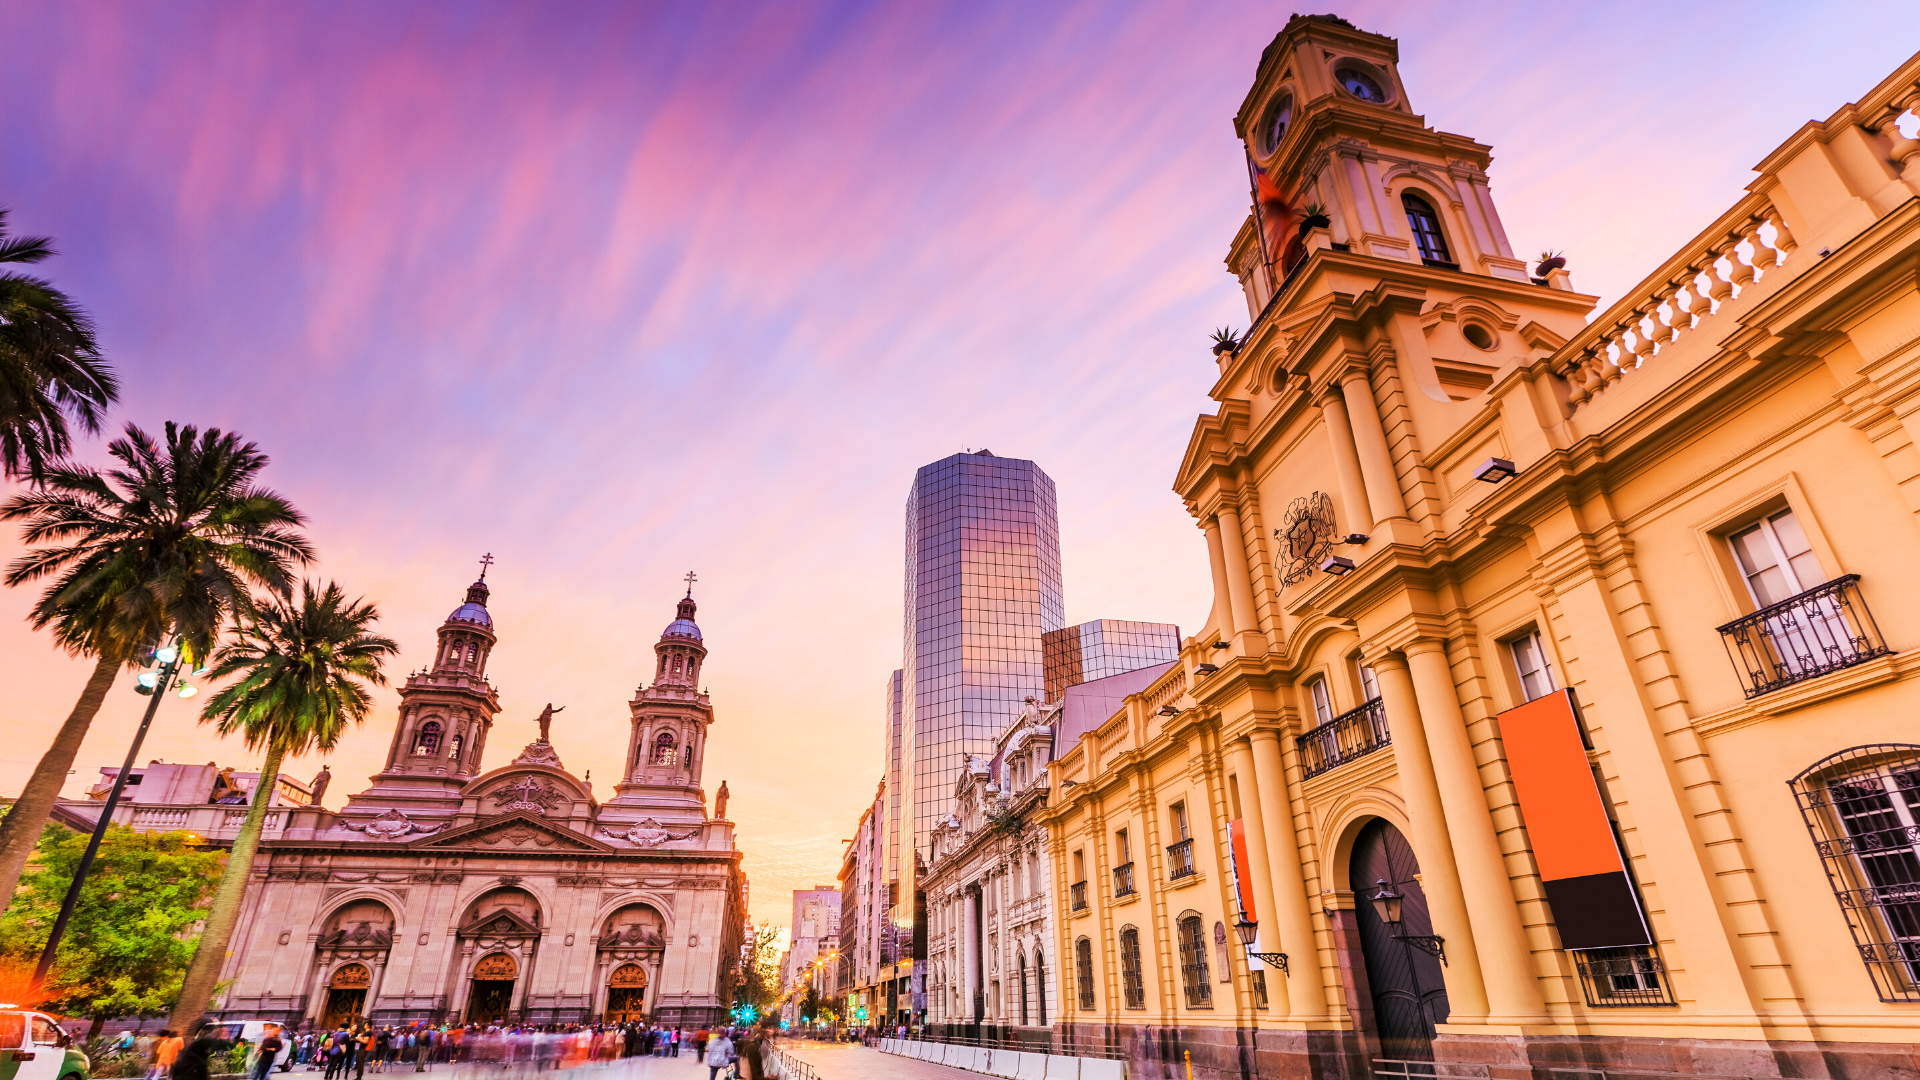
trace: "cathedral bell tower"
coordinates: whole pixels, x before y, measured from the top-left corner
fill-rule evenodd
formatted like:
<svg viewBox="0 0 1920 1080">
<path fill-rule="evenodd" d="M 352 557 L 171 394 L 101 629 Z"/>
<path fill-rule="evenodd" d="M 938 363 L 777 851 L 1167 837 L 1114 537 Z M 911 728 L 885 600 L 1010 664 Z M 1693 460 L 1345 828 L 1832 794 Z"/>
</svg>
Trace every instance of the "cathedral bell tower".
<svg viewBox="0 0 1920 1080">
<path fill-rule="evenodd" d="M 482 576 L 469 587 L 464 600 L 439 627 L 435 658 L 427 668 L 410 674 L 400 690 L 399 716 L 385 767 L 377 779 L 407 779 L 406 786 L 456 791 L 480 772 L 486 737 L 500 708 L 496 690 L 486 678 L 486 664 L 497 639 L 486 603 L 491 593 L 483 578 L 491 556 L 482 560 Z"/>
<path fill-rule="evenodd" d="M 656 667 L 653 686 L 642 686 L 630 702 L 631 732 L 621 783 L 616 784 L 616 797 L 605 807 L 612 817 L 641 812 L 665 824 L 705 822 L 705 797 L 701 785 L 707 731 L 713 721 L 712 705 L 697 681 L 707 652 L 695 617 L 697 606 L 690 592 L 695 575 L 689 574 L 687 595 L 678 602 L 674 620 L 664 630 L 655 645 Z"/>
</svg>

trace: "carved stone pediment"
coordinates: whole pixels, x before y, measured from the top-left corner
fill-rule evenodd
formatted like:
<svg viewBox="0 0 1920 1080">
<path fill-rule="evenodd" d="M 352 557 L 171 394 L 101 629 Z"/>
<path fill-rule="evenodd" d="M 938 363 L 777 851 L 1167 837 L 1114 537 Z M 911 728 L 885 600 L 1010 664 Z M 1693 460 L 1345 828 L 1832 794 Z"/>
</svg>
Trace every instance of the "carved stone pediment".
<svg viewBox="0 0 1920 1080">
<path fill-rule="evenodd" d="M 540 934 L 540 928 L 508 908 L 497 908 L 488 913 L 479 915 L 458 929 L 457 934 L 461 937 L 481 937 L 497 940 L 537 938 Z"/>
<path fill-rule="evenodd" d="M 483 820 L 420 842 L 418 846 L 432 848 L 462 848 L 478 852 L 553 853 L 579 851 L 610 852 L 616 849 L 602 841 L 575 832 L 524 811 Z"/>
<path fill-rule="evenodd" d="M 491 790 L 484 798 L 491 800 L 501 812 L 525 812 L 543 815 L 549 810 L 569 801 L 569 796 L 554 784 L 551 779 L 536 775 L 524 775 Z"/>
<path fill-rule="evenodd" d="M 382 841 L 392 841 L 399 840 L 411 834 L 430 835 L 443 831 L 448 826 L 444 823 L 430 827 L 421 826 L 396 809 L 391 809 L 361 825 L 344 819 L 337 823 L 340 828 L 365 833 L 369 838 Z"/>
<path fill-rule="evenodd" d="M 656 847 L 670 842 L 687 840 L 697 835 L 699 829 L 679 834 L 671 832 L 655 819 L 648 818 L 625 830 L 617 831 L 603 827 L 600 831 L 602 836 L 627 842 L 640 847 Z"/>
</svg>

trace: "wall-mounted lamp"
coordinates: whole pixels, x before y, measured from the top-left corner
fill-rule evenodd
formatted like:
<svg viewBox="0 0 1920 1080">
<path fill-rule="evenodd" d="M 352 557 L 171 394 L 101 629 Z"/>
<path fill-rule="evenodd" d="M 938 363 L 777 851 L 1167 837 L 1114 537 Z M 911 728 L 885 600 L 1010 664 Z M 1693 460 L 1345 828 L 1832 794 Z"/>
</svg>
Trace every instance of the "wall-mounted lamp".
<svg viewBox="0 0 1920 1080">
<path fill-rule="evenodd" d="M 1196 673 L 1203 675 L 1209 675 L 1215 673 L 1219 670 L 1218 666 L 1210 663 L 1204 663 L 1196 665 Z"/>
<path fill-rule="evenodd" d="M 1329 556 L 1320 566 L 1321 571 L 1333 576 L 1341 576 L 1355 569 L 1356 565 L 1353 560 L 1340 556 Z"/>
<path fill-rule="evenodd" d="M 1216 650 L 1223 650 L 1231 647 L 1229 642 L 1225 641 L 1214 641 L 1211 647 Z"/>
<path fill-rule="evenodd" d="M 1247 919 L 1245 913 L 1241 912 L 1235 924 L 1235 930 L 1248 955 L 1259 959 L 1264 963 L 1281 971 L 1284 976 L 1290 976 L 1288 957 L 1285 953 L 1254 952 L 1253 947 L 1257 939 L 1258 923 Z"/>
<path fill-rule="evenodd" d="M 1364 545 L 1368 542 L 1370 538 L 1367 534 L 1353 533 L 1349 533 L 1340 542 L 1345 544 L 1354 545 Z"/>
<path fill-rule="evenodd" d="M 1166 716 L 1178 716 L 1179 710 L 1170 704 L 1161 706 L 1157 711 L 1159 715 Z"/>
<path fill-rule="evenodd" d="M 1443 937 L 1431 935 L 1404 935 L 1399 932 L 1402 924 L 1404 897 L 1394 892 L 1384 879 L 1377 880 L 1378 892 L 1369 899 L 1380 921 L 1386 925 L 1391 936 L 1407 945 L 1437 958 L 1446 966 Z"/>
<path fill-rule="evenodd" d="M 1515 476 L 1518 471 L 1512 461 L 1498 458 L 1490 458 L 1475 469 L 1473 475 L 1475 479 L 1496 484 Z"/>
</svg>

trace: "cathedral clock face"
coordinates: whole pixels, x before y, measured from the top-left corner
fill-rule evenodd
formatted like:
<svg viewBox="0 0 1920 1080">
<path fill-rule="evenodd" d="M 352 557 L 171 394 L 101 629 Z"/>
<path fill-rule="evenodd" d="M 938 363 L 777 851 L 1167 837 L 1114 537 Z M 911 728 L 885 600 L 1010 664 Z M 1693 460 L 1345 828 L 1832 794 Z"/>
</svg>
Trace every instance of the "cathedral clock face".
<svg viewBox="0 0 1920 1080">
<path fill-rule="evenodd" d="M 1340 85 L 1357 98 L 1372 103 L 1385 103 L 1386 95 L 1380 83 L 1368 73 L 1353 67 L 1344 67 L 1336 70 L 1335 76 Z"/>
</svg>

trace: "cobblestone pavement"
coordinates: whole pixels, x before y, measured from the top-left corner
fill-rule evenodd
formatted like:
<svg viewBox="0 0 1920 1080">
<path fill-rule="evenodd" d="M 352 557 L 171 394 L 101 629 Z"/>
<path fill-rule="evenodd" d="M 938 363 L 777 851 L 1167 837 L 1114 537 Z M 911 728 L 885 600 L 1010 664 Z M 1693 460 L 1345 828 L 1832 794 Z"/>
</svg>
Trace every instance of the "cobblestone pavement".
<svg viewBox="0 0 1920 1080">
<path fill-rule="evenodd" d="M 981 1080 L 982 1074 L 884 1053 L 878 1050 L 850 1043 L 782 1042 L 779 1046 L 790 1055 L 810 1065 L 821 1080 Z"/>
</svg>

